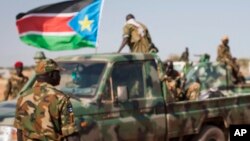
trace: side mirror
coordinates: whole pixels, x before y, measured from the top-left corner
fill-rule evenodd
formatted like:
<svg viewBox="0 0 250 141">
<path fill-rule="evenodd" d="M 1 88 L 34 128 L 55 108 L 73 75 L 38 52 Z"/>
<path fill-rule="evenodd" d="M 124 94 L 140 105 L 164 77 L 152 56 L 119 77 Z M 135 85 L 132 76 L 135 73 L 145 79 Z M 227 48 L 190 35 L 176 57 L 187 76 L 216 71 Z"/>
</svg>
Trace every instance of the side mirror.
<svg viewBox="0 0 250 141">
<path fill-rule="evenodd" d="M 128 97 L 127 86 L 118 86 L 117 89 L 117 100 L 120 102 L 124 102 L 128 100 Z"/>
</svg>

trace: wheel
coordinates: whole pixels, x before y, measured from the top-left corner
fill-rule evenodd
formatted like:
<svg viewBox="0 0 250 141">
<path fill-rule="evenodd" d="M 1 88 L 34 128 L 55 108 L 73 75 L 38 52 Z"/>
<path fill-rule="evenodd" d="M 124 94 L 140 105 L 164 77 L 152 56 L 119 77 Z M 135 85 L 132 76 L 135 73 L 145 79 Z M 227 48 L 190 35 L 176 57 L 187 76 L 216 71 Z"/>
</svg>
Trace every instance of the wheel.
<svg viewBox="0 0 250 141">
<path fill-rule="evenodd" d="M 225 136 L 222 130 L 219 128 L 215 126 L 205 126 L 201 131 L 199 134 L 194 137 L 193 141 L 226 141 Z"/>
</svg>

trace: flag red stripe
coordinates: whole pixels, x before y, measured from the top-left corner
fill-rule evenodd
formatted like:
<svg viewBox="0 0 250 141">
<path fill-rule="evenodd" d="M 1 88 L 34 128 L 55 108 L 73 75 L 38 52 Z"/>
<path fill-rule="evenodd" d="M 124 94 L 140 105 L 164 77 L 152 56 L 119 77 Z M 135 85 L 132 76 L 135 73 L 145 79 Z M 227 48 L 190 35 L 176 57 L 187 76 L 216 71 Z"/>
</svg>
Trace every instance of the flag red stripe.
<svg viewBox="0 0 250 141">
<path fill-rule="evenodd" d="M 31 31 L 46 32 L 71 32 L 72 30 L 68 25 L 68 23 L 71 19 L 74 16 L 60 17 L 46 17 L 36 16 L 33 16 L 18 20 L 16 23 L 19 33 L 20 34 Z"/>
</svg>

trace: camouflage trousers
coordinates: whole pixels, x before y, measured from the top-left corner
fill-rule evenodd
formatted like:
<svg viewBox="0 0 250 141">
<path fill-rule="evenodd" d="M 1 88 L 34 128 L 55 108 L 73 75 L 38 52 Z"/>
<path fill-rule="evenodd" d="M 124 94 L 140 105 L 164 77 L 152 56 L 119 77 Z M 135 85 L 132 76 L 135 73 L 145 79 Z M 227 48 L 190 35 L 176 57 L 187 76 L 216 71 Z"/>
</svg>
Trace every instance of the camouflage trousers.
<svg viewBox="0 0 250 141">
<path fill-rule="evenodd" d="M 181 88 L 178 88 L 175 81 L 173 80 L 169 81 L 166 81 L 166 84 L 168 89 L 171 94 L 173 99 L 175 99 L 175 101 L 178 101 L 183 100 L 183 94 Z"/>
<path fill-rule="evenodd" d="M 199 98 L 200 92 L 200 84 L 196 82 L 195 82 L 193 83 L 192 83 L 188 89 L 186 94 L 186 98 L 189 100 L 197 100 Z"/>
</svg>

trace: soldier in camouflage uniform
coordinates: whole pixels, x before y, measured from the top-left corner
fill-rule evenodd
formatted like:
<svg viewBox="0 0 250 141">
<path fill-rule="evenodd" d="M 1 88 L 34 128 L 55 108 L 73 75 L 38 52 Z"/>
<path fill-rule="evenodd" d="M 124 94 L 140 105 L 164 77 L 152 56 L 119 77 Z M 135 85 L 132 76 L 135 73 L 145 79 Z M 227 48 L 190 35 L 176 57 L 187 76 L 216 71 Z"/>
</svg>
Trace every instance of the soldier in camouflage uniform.
<svg viewBox="0 0 250 141">
<path fill-rule="evenodd" d="M 16 110 L 16 115 L 14 125 L 18 130 L 18 141 L 60 141 L 66 138 L 69 140 L 79 140 L 76 134 L 72 134 L 75 132 L 74 117 L 70 100 L 69 96 L 66 95 L 62 92 L 54 88 L 54 86 L 58 85 L 60 81 L 60 73 L 59 68 L 56 62 L 51 59 L 46 59 L 39 62 L 35 68 L 37 82 L 32 89 L 28 90 L 21 95 L 17 101 Z"/>
<path fill-rule="evenodd" d="M 232 61 L 233 65 L 232 76 L 235 78 L 234 83 L 237 84 L 242 84 L 246 83 L 245 80 L 246 82 L 245 78 L 240 70 L 240 66 L 237 61 L 237 58 L 233 57 Z"/>
<path fill-rule="evenodd" d="M 37 51 L 35 54 L 34 58 L 33 58 L 36 64 L 38 64 L 41 60 L 46 59 L 46 57 L 43 51 Z"/>
<path fill-rule="evenodd" d="M 13 99 L 17 97 L 17 95 L 24 85 L 28 80 L 28 77 L 24 76 L 23 73 L 23 63 L 19 61 L 17 62 L 16 62 L 14 66 L 16 71 L 16 72 L 12 74 L 8 81 L 6 89 L 4 93 L 4 100 L 9 100 Z"/>
<path fill-rule="evenodd" d="M 145 25 L 135 20 L 135 18 L 132 14 L 128 14 L 126 17 L 126 23 L 123 29 L 123 40 L 120 47 L 118 51 L 118 53 L 124 48 L 126 44 L 129 46 L 131 52 L 149 53 L 150 52 L 158 52 L 158 50 L 154 45 L 152 42 L 151 37 L 147 28 Z"/>
<path fill-rule="evenodd" d="M 198 99 L 200 95 L 200 90 L 201 86 L 199 82 L 197 81 L 195 82 L 194 82 L 191 84 L 190 85 L 187 90 L 186 95 L 186 99 L 189 100 L 198 100 Z"/>
<path fill-rule="evenodd" d="M 183 61 L 188 62 L 189 60 L 189 51 L 187 46 L 185 50 L 181 55 L 180 60 L 181 61 Z"/>
<path fill-rule="evenodd" d="M 181 77 L 179 72 L 174 69 L 173 62 L 171 61 L 167 61 L 166 66 L 166 73 L 165 77 L 166 83 L 167 86 L 169 91 L 172 93 L 173 97 L 177 100 L 181 100 L 182 99 L 181 82 Z"/>
<path fill-rule="evenodd" d="M 231 52 L 230 51 L 230 47 L 228 45 L 229 40 L 228 36 L 223 36 L 222 40 L 221 38 L 222 43 L 218 46 L 217 55 L 217 61 L 220 62 L 228 64 L 231 64 L 232 58 Z"/>
<path fill-rule="evenodd" d="M 234 83 L 236 84 L 241 83 L 243 82 L 243 78 L 239 71 L 239 67 L 236 61 L 235 62 L 232 56 L 230 51 L 230 47 L 228 45 L 229 40 L 228 36 L 223 36 L 222 40 L 222 44 L 219 45 L 217 55 L 218 55 L 217 57 L 217 61 L 223 63 L 224 63 L 229 66 L 232 72 L 232 76 L 233 76 L 235 80 Z"/>
</svg>

